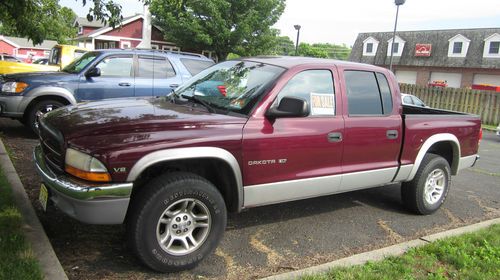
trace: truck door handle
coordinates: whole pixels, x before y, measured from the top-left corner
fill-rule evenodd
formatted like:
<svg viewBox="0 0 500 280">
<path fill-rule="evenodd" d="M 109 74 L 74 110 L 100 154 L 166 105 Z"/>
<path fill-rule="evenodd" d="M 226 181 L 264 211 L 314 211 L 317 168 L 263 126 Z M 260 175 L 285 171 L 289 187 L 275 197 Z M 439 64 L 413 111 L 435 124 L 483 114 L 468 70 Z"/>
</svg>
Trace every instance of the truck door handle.
<svg viewBox="0 0 500 280">
<path fill-rule="evenodd" d="M 170 87 L 174 89 L 178 87 L 180 85 L 178 84 L 170 84 Z"/>
<path fill-rule="evenodd" d="M 329 142 L 338 142 L 342 141 L 342 133 L 338 132 L 332 132 L 328 134 L 328 138 L 327 136 Z"/>
<path fill-rule="evenodd" d="M 126 82 L 122 82 L 117 85 L 127 87 L 131 86 L 131 84 Z"/>
<path fill-rule="evenodd" d="M 397 139 L 398 137 L 398 131 L 396 130 L 388 130 L 386 133 L 387 138 L 390 139 Z"/>
</svg>

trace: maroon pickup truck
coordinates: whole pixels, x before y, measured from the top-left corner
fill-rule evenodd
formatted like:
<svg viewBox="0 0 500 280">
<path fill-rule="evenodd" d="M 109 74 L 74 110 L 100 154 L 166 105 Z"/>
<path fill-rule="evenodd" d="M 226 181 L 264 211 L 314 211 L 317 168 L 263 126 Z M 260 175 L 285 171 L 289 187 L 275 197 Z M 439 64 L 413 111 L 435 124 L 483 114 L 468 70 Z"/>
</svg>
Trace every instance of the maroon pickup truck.
<svg viewBox="0 0 500 280">
<path fill-rule="evenodd" d="M 479 117 L 470 115 L 428 108 L 402 106 L 399 89 L 393 74 L 386 69 L 368 65 L 329 60 L 292 57 L 259 57 L 222 62 L 199 73 L 167 98 L 101 101 L 62 108 L 49 113 L 40 120 L 40 145 L 33 151 L 37 168 L 43 180 L 40 196 L 43 205 L 50 199 L 61 211 L 80 221 L 93 224 L 125 224 L 131 246 L 139 258 L 149 267 L 158 271 L 177 271 L 193 267 L 214 250 L 224 233 L 227 213 L 257 206 L 327 195 L 397 183 L 402 185 L 402 199 L 411 211 L 420 214 L 429 214 L 437 210 L 444 202 L 450 187 L 451 175 L 475 164 L 481 134 Z"/>
</svg>

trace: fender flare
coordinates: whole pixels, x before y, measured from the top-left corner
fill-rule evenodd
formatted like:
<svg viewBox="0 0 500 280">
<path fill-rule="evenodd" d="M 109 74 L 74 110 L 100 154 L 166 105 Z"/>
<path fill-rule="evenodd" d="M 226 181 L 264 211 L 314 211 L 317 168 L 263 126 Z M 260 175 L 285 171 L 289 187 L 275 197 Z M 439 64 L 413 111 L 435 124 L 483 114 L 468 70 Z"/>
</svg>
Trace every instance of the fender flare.
<svg viewBox="0 0 500 280">
<path fill-rule="evenodd" d="M 424 157 L 432 146 L 437 143 L 442 142 L 451 142 L 453 150 L 453 159 L 451 169 L 453 175 L 457 174 L 458 170 L 461 153 L 459 141 L 455 135 L 448 133 L 441 133 L 433 135 L 427 139 L 421 147 L 418 153 L 416 158 L 412 169 L 406 181 L 411 181 L 414 177 L 417 172 Z"/>
<path fill-rule="evenodd" d="M 65 88 L 52 86 L 40 86 L 42 87 L 37 87 L 29 91 L 22 100 L 18 108 L 20 112 L 24 112 L 26 109 L 36 98 L 48 96 L 57 96 L 66 99 L 69 103 L 73 105 L 77 103 L 77 100 L 71 92 Z"/>
<path fill-rule="evenodd" d="M 187 148 L 176 148 L 152 152 L 139 159 L 132 167 L 127 177 L 127 182 L 134 182 L 141 173 L 149 167 L 157 163 L 185 159 L 208 158 L 212 158 L 221 160 L 225 162 L 229 165 L 233 172 L 236 182 L 238 201 L 237 203 L 239 212 L 243 206 L 243 186 L 242 175 L 239 164 L 235 157 L 225 149 L 213 147 L 189 147 Z"/>
</svg>

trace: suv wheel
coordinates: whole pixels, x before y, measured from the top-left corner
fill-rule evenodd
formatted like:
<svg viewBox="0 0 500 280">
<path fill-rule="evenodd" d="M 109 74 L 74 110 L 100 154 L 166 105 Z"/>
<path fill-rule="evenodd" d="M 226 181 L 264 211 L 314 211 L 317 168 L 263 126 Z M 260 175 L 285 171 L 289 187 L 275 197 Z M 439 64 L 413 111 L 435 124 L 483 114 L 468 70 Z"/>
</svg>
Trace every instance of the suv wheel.
<svg viewBox="0 0 500 280">
<path fill-rule="evenodd" d="M 44 100 L 37 103 L 33 106 L 31 108 L 23 124 L 27 126 L 37 135 L 38 135 L 38 117 L 58 108 L 65 106 L 64 104 L 58 101 L 52 100 Z"/>
<path fill-rule="evenodd" d="M 401 188 L 403 202 L 409 210 L 418 214 L 427 215 L 437 211 L 444 202 L 447 196 L 451 183 L 451 171 L 448 163 L 443 157 L 433 154 L 427 154 L 422 161 L 420 166 L 413 180 L 402 184 L 402 190 Z"/>
<path fill-rule="evenodd" d="M 129 217 L 127 219 L 127 228 L 128 240 L 130 245 L 140 260 L 149 267 L 159 272 L 173 272 L 188 269 L 197 265 L 203 258 L 212 253 L 218 244 L 225 230 L 227 216 L 225 203 L 220 193 L 210 182 L 194 174 L 177 172 L 156 177 L 150 183 L 145 185 L 131 202 Z"/>
</svg>

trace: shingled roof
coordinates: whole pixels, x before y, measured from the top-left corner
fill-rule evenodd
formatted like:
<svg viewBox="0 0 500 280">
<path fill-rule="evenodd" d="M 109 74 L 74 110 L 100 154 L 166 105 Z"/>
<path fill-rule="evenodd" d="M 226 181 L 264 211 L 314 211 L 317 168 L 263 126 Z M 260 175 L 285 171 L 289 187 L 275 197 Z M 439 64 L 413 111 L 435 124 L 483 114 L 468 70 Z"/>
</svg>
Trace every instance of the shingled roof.
<svg viewBox="0 0 500 280">
<path fill-rule="evenodd" d="M 40 44 L 37 45 L 33 44 L 33 41 L 26 38 L 13 37 L 0 35 L 0 40 L 4 39 L 15 45 L 15 47 L 20 48 L 46 49 L 49 50 L 53 48 L 57 43 L 57 41 L 51 40 L 45 40 Z"/>
<path fill-rule="evenodd" d="M 484 40 L 490 36 L 496 33 L 500 34 L 500 28 L 481 28 L 479 29 L 461 29 L 439 30 L 411 31 L 399 31 L 395 34 L 406 42 L 401 57 L 393 56 L 393 65 L 428 67 L 486 68 L 500 68 L 500 58 L 483 58 Z M 377 65 L 389 65 L 390 56 L 387 55 L 388 45 L 388 40 L 392 39 L 392 32 L 373 32 L 369 33 L 359 33 L 349 58 L 350 61 L 360 62 Z M 448 53 L 449 39 L 460 34 L 471 40 L 466 57 L 448 57 Z M 363 56 L 363 41 L 369 37 L 373 37 L 380 42 L 375 56 Z M 430 57 L 419 57 L 415 56 L 415 48 L 416 44 L 432 44 L 432 51 Z"/>
<path fill-rule="evenodd" d="M 102 27 L 106 25 L 102 22 L 97 20 L 92 21 L 88 21 L 86 17 L 77 17 L 75 20 L 73 25 L 76 26 L 78 23 L 78 26 L 93 27 L 101 28 Z"/>
</svg>

